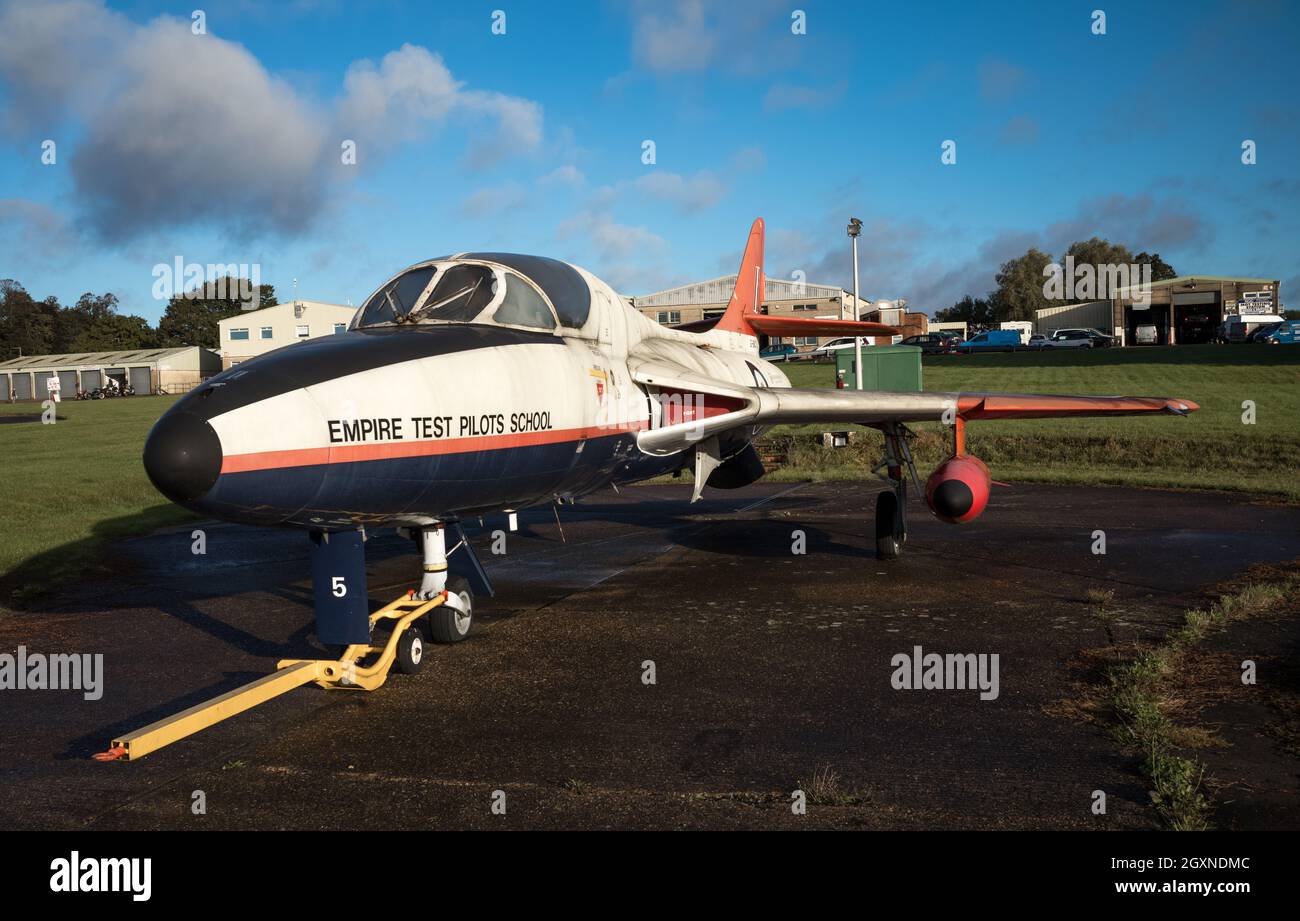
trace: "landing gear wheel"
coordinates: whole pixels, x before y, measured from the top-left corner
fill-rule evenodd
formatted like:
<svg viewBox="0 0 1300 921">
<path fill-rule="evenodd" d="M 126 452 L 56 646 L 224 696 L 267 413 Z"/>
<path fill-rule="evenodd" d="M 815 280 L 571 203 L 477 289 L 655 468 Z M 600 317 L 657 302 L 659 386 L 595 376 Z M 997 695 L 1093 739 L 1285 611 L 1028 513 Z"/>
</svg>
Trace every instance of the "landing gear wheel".
<svg viewBox="0 0 1300 921">
<path fill-rule="evenodd" d="M 448 604 L 439 605 L 431 610 L 429 614 L 430 633 L 435 642 L 444 643 L 454 643 L 465 639 L 472 624 L 474 597 L 467 580 L 462 577 L 452 576 L 447 581 L 447 590 L 450 595 L 457 597 L 465 609 L 463 613 Z"/>
<path fill-rule="evenodd" d="M 883 491 L 877 495 L 876 510 L 876 542 L 877 558 L 884 560 L 894 559 L 898 557 L 906 540 L 906 528 L 903 509 L 898 494 L 892 491 Z"/>
<path fill-rule="evenodd" d="M 413 675 L 418 673 L 421 669 L 425 655 L 424 642 L 418 625 L 412 624 L 406 628 L 398 641 L 396 649 L 396 664 L 399 671 L 404 674 Z"/>
</svg>

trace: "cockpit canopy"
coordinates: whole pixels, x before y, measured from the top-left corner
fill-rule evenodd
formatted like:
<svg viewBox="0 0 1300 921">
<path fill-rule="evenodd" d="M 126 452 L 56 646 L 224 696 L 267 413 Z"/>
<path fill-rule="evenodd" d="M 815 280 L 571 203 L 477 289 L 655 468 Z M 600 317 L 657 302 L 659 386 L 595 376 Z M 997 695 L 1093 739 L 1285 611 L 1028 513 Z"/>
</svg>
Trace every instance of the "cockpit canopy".
<svg viewBox="0 0 1300 921">
<path fill-rule="evenodd" d="M 353 321 L 353 328 L 422 323 L 475 323 L 512 326 L 549 331 L 562 327 L 574 330 L 581 329 L 587 322 L 591 306 L 591 292 L 584 278 L 570 265 L 550 258 L 500 253 L 465 253 L 421 263 L 394 276 L 368 299 Z"/>
</svg>

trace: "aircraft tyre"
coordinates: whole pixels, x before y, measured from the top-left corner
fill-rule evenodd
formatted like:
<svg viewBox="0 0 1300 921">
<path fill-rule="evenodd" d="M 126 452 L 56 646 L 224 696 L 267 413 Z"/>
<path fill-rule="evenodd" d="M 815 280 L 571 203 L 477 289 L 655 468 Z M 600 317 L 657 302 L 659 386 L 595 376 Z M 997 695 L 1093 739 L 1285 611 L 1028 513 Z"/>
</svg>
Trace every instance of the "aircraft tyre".
<svg viewBox="0 0 1300 921">
<path fill-rule="evenodd" d="M 878 494 L 876 504 L 876 554 L 878 559 L 888 560 L 897 558 L 901 552 L 906 535 L 903 513 L 897 494 L 892 491 L 883 491 Z"/>
<path fill-rule="evenodd" d="M 435 607 L 429 614 L 430 633 L 434 641 L 440 643 L 453 643 L 461 641 L 467 636 L 472 624 L 474 599 L 473 593 L 466 579 L 458 576 L 452 576 L 447 579 L 446 589 L 450 594 L 458 597 L 466 610 L 465 614 L 446 604 Z"/>
</svg>

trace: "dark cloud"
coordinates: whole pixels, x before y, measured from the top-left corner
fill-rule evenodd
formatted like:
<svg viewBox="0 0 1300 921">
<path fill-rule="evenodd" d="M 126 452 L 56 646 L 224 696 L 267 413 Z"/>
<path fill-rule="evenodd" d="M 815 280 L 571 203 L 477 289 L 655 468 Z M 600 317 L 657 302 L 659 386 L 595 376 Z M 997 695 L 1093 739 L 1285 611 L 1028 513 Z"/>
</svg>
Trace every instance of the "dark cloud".
<svg viewBox="0 0 1300 921">
<path fill-rule="evenodd" d="M 56 0 L 36 5 L 13 2 L 0 4 L 0 75 L 10 91 L 4 123 L 12 136 L 47 131 L 69 119 L 82 123 L 77 146 L 70 159 L 76 203 L 87 225 L 103 238 L 119 242 L 170 226 L 208 224 L 239 235 L 298 232 L 317 220 L 360 167 L 342 165 L 343 141 L 355 141 L 359 165 L 417 137 L 450 118 L 488 122 L 488 132 L 475 131 L 465 158 L 469 166 L 481 169 L 505 155 L 536 149 L 541 139 L 541 107 L 529 100 L 463 87 L 436 54 L 408 43 L 376 63 L 361 60 L 348 69 L 342 95 L 325 105 L 307 98 L 271 74 L 243 46 L 212 35 L 193 35 L 188 21 L 165 17 L 138 26 L 91 0 Z"/>
</svg>

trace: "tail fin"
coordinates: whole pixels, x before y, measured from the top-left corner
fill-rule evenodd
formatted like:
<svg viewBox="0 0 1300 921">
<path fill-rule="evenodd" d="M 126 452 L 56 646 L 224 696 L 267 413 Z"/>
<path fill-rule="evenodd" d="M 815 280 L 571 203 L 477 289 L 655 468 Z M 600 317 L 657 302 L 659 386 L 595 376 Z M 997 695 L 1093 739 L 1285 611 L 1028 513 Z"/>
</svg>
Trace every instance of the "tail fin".
<svg viewBox="0 0 1300 921">
<path fill-rule="evenodd" d="M 750 335 L 756 335 L 747 318 L 759 315 L 759 310 L 765 298 L 765 279 L 763 265 L 765 224 L 760 216 L 755 219 L 752 225 L 742 259 L 736 283 L 726 311 L 713 328 Z"/>
<path fill-rule="evenodd" d="M 814 317 L 770 316 L 759 312 L 765 299 L 764 250 L 764 221 L 757 217 L 752 225 L 735 286 L 726 311 L 711 329 L 740 333 L 757 339 L 760 334 L 771 336 L 894 336 L 900 332 L 897 328 L 878 323 L 856 320 L 823 319 Z"/>
</svg>

